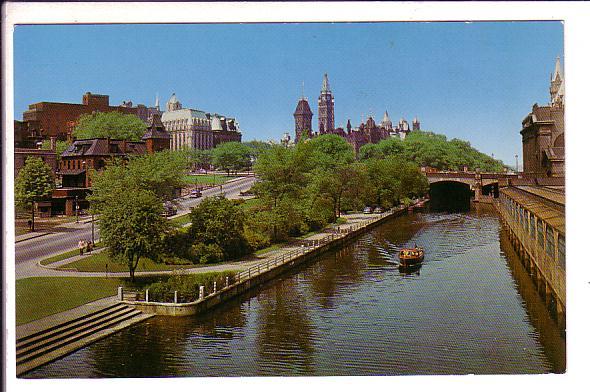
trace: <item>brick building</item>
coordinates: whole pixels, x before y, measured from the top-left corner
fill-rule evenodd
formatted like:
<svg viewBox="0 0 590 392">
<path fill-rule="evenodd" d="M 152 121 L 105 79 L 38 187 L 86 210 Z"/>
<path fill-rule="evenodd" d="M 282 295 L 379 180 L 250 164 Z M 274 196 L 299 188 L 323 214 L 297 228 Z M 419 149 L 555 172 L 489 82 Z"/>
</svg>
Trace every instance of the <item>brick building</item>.
<svg viewBox="0 0 590 392">
<path fill-rule="evenodd" d="M 531 111 L 522 122 L 522 128 L 521 132 L 523 149 L 523 172 L 529 176 L 540 177 L 563 177 L 565 173 L 565 150 L 564 105 L 565 83 L 559 57 L 556 61 L 554 72 L 551 76 L 550 89 L 550 102 L 548 106 L 541 106 L 534 104 Z"/>
<path fill-rule="evenodd" d="M 24 165 L 27 158 L 32 157 L 38 157 L 46 164 L 50 167 L 53 174 L 55 175 L 58 169 L 57 159 L 57 155 L 55 149 L 55 138 L 52 138 L 51 142 L 51 146 L 49 150 L 40 149 L 26 148 L 15 147 L 14 154 L 14 174 L 15 178 Z"/>
<path fill-rule="evenodd" d="M 15 133 L 19 132 L 18 138 L 15 134 L 15 139 L 21 143 L 24 148 L 26 146 L 33 147 L 36 142 L 55 136 L 60 140 L 68 140 L 79 118 L 83 114 L 90 114 L 94 112 L 107 112 L 116 111 L 127 114 L 132 114 L 136 115 L 146 123 L 151 109 L 141 105 L 133 107 L 131 102 L 124 102 L 119 106 L 110 106 L 108 95 L 99 95 L 88 92 L 83 95 L 81 104 L 66 103 L 58 102 L 40 102 L 29 105 L 29 109 L 23 113 L 23 122 L 15 122 Z"/>
<path fill-rule="evenodd" d="M 146 132 L 142 138 L 146 145 L 146 149 L 147 153 L 151 154 L 159 151 L 166 150 L 170 149 L 170 142 L 171 138 L 170 134 L 166 131 L 164 126 L 161 121 L 161 115 L 154 113 L 150 118 Z"/>
</svg>

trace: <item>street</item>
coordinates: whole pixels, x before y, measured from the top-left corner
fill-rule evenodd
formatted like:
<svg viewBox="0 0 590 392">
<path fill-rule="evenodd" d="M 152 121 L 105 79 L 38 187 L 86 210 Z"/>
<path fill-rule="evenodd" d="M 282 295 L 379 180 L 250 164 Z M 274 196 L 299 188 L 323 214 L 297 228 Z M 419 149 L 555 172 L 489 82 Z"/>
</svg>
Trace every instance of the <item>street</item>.
<svg viewBox="0 0 590 392">
<path fill-rule="evenodd" d="M 77 244 L 79 240 L 90 240 L 92 236 L 90 221 L 84 223 L 79 223 L 74 227 L 60 227 L 55 229 L 53 233 L 21 242 L 15 244 L 15 262 L 17 267 L 17 278 L 19 268 L 26 268 L 23 264 L 35 264 L 39 261 L 51 256 L 58 254 L 77 248 Z M 191 208 L 197 205 L 206 197 L 217 195 L 223 192 L 227 198 L 239 198 L 239 193 L 250 188 L 255 181 L 255 177 L 242 177 L 221 187 L 217 186 L 203 191 L 201 198 L 183 198 L 179 200 L 177 216 L 189 213 Z M 95 239 L 98 238 L 98 226 L 95 221 Z"/>
</svg>

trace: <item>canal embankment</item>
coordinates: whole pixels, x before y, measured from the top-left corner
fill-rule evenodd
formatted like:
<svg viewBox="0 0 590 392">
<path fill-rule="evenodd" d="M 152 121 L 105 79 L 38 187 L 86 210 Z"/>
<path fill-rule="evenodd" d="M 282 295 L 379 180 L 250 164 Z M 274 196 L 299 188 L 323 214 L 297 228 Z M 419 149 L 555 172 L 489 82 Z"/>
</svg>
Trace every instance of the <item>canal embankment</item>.
<svg viewBox="0 0 590 392">
<path fill-rule="evenodd" d="M 274 257 L 269 258 L 237 273 L 231 282 L 227 278 L 224 287 L 214 286 L 209 292 L 205 292 L 205 287 L 201 285 L 198 300 L 186 303 L 170 302 L 155 302 L 149 300 L 149 291 L 142 293 L 124 291 L 121 286 L 117 293 L 120 303 L 133 307 L 145 313 L 166 316 L 186 316 L 200 314 L 275 278 L 293 268 L 310 261 L 331 250 L 340 247 L 388 219 L 405 213 L 413 207 L 419 208 L 424 204 L 424 200 L 420 200 L 408 207 L 400 207 L 378 214 L 358 214 L 346 215 L 347 223 L 339 225 L 330 232 L 322 232 L 309 237 L 298 246 L 282 252 Z M 142 296 L 143 300 L 129 300 Z"/>
</svg>

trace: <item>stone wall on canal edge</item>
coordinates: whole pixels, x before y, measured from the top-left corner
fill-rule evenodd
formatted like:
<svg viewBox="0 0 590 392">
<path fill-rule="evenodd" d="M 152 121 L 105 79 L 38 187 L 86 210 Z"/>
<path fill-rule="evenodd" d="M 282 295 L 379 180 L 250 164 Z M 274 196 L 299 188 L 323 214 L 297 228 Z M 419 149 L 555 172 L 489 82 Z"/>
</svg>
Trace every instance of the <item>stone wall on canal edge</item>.
<svg viewBox="0 0 590 392">
<path fill-rule="evenodd" d="M 565 265 L 565 205 L 559 202 L 560 198 L 554 197 L 546 192 L 546 198 L 535 193 L 536 189 L 520 189 L 516 187 L 508 187 L 500 190 L 500 200 L 495 204 L 500 216 L 501 223 L 507 231 L 511 243 L 524 266 L 533 279 L 538 292 L 545 301 L 546 305 L 554 316 L 561 330 L 565 330 L 566 296 Z"/>
<path fill-rule="evenodd" d="M 330 235 L 314 242 L 309 246 L 302 247 L 289 253 L 253 266 L 246 270 L 239 272 L 236 276 L 236 282 L 213 292 L 205 296 L 201 288 L 200 298 L 196 301 L 187 303 L 173 303 L 149 302 L 149 292 L 145 301 L 130 301 L 124 299 L 122 288 L 119 288 L 119 302 L 132 306 L 145 313 L 167 316 L 187 316 L 201 313 L 233 298 L 261 284 L 271 280 L 298 265 L 305 263 L 330 250 L 339 247 L 392 217 L 398 216 L 407 212 L 408 207 L 391 210 L 356 224 L 342 231 Z M 420 207 L 425 201 L 421 200 L 409 207 Z"/>
</svg>

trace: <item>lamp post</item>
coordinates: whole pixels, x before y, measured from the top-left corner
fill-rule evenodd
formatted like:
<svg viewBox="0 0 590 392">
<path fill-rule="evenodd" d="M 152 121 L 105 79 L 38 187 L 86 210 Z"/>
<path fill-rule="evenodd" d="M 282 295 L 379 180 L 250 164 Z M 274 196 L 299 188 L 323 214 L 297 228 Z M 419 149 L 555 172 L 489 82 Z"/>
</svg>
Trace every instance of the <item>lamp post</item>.
<svg viewBox="0 0 590 392">
<path fill-rule="evenodd" d="M 78 201 L 78 197 L 76 194 L 75 199 L 75 211 L 76 219 L 76 223 L 79 223 L 78 209 L 79 209 Z"/>
</svg>

